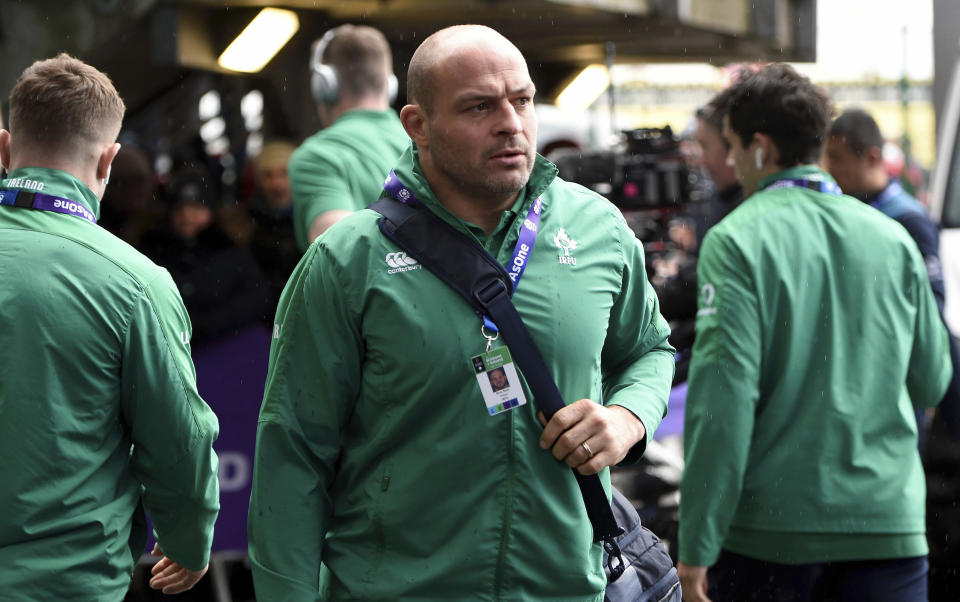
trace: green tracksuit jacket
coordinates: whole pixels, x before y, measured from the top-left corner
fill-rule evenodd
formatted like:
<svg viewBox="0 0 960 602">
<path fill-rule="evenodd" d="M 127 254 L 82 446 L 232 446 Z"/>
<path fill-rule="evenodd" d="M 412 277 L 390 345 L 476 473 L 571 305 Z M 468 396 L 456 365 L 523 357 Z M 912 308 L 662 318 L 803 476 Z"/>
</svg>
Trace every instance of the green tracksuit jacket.
<svg viewBox="0 0 960 602">
<path fill-rule="evenodd" d="M 218 507 L 217 458 L 211 446 L 218 433 L 218 421 L 197 393 L 189 345 L 190 321 L 168 273 L 100 227 L 78 216 L 0 205 L 0 459 L 0 600 L 121 600 L 129 586 L 132 570 L 146 543 L 145 506 L 165 553 L 191 570 L 206 566 Z M 55 169 L 30 168 L 13 171 L 0 187 L 36 190 L 82 204 L 94 215 L 99 215 L 99 199 L 76 178 Z"/>
<path fill-rule="evenodd" d="M 781 178 L 832 179 L 815 166 L 793 168 L 762 180 L 756 193 L 707 234 L 698 264 L 699 306 L 685 417 L 686 465 L 681 488 L 679 556 L 688 565 L 712 565 L 722 547 L 746 556 L 779 563 L 800 563 L 921 556 L 925 554 L 925 480 L 917 448 L 917 429 L 913 408 L 938 404 L 952 375 L 946 336 L 917 246 L 901 225 L 852 197 L 828 194 L 801 187 L 762 189 Z"/>
<path fill-rule="evenodd" d="M 294 203 L 294 230 L 297 243 L 303 252 L 309 246 L 308 235 L 310 226 L 318 215 L 331 210 L 357 211 L 377 200 L 386 176 L 410 141 L 395 111 L 391 109 L 384 111 L 358 109 L 345 113 L 328 127 L 307 138 L 291 157 L 288 169 Z"/>
<path fill-rule="evenodd" d="M 398 248 L 379 233 L 376 213 L 366 209 L 343 219 L 313 244 L 292 277 L 280 302 L 258 435 L 249 524 L 250 552 L 258 596 L 269 601 L 326 599 L 601 600 L 605 584 L 599 545 L 592 543 L 592 530 L 572 471 L 537 444 L 541 431 L 534 402 L 495 416 L 488 416 L 470 360 L 486 348 L 478 317 L 461 297 L 427 270 L 397 262 Z M 542 194 L 543 210 L 537 239 L 513 299 L 567 402 L 588 398 L 626 407 L 642 420 L 650 438 L 664 415 L 673 368 L 673 349 L 666 343 L 669 332 L 645 273 L 642 248 L 614 206 L 588 190 L 556 179 L 553 165 L 539 157 L 527 188 L 491 235 L 454 217 L 431 195 L 411 149 L 402 158 L 396 173 L 431 210 L 478 242 L 507 265 L 529 206 Z"/>
</svg>

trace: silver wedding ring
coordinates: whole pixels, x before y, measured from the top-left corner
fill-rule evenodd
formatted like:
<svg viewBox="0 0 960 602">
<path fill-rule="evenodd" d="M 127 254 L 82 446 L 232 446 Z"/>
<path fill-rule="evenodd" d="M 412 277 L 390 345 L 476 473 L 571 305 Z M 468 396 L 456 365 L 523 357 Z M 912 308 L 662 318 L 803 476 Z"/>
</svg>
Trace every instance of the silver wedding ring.
<svg viewBox="0 0 960 602">
<path fill-rule="evenodd" d="M 591 458 L 595 455 L 594 454 L 586 442 L 581 443 L 581 444 L 584 449 L 587 453 L 590 458 Z"/>
</svg>

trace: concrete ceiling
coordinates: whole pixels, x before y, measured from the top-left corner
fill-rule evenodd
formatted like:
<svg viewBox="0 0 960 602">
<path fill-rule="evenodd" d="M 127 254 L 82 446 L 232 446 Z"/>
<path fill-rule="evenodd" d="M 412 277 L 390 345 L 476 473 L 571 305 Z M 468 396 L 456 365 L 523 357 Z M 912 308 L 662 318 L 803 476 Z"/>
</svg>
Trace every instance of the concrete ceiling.
<svg viewBox="0 0 960 602">
<path fill-rule="evenodd" d="M 307 60 L 311 43 L 328 29 L 344 22 L 368 24 L 380 28 L 391 42 L 403 100 L 407 60 L 424 37 L 446 25 L 476 23 L 492 26 L 514 42 L 527 58 L 541 101 L 549 101 L 585 65 L 605 62 L 607 48 L 613 48 L 616 62 L 708 61 L 718 65 L 742 61 L 815 59 L 815 0 L 292 0 L 276 3 L 248 0 L 0 0 L 0 88 L 9 91 L 22 69 L 35 60 L 65 51 L 80 57 L 109 74 L 128 105 L 128 123 L 134 124 L 139 114 L 155 128 L 158 115 L 166 116 L 168 130 L 185 129 L 178 107 L 188 95 L 182 92 L 214 81 L 220 89 L 250 87 L 252 81 L 269 96 L 268 101 L 282 117 L 284 134 L 299 139 L 319 127 L 307 87 Z M 249 76 L 226 73 L 216 65 L 216 57 L 262 7 L 269 5 L 296 10 L 300 18 L 300 30 L 260 74 Z"/>
<path fill-rule="evenodd" d="M 32 61 L 65 49 L 102 66 L 126 90 L 131 106 L 137 106 L 173 80 L 181 69 L 208 69 L 216 72 L 215 57 L 262 6 L 273 5 L 297 10 L 302 28 L 287 47 L 304 57 L 311 41 L 330 27 L 345 22 L 363 22 L 380 28 L 392 43 L 401 81 L 408 56 L 425 36 L 444 26 L 461 23 L 482 23 L 493 27 L 517 44 L 528 59 L 541 90 L 550 95 L 585 64 L 604 62 L 606 43 L 614 43 L 617 62 L 672 61 L 708 61 L 718 64 L 748 60 L 812 60 L 814 51 L 815 0 L 290 0 L 276 4 L 257 0 L 36 0 L 26 3 L 15 0 L 0 0 L 0 44 L 5 60 L 0 68 L 0 84 L 7 90 L 24 67 Z M 268 66 L 266 72 L 283 66 L 280 60 Z"/>
</svg>

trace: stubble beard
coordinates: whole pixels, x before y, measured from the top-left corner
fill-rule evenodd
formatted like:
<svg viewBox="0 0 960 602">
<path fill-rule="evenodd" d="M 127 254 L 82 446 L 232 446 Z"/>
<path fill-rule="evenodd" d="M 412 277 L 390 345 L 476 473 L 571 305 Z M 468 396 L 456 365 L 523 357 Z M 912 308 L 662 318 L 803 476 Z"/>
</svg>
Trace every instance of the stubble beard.
<svg viewBox="0 0 960 602">
<path fill-rule="evenodd" d="M 475 197 L 488 198 L 490 202 L 495 203 L 519 193 L 527 184 L 531 175 L 534 162 L 534 155 L 527 150 L 523 167 L 506 170 L 492 170 L 486 165 L 487 158 L 497 151 L 485 151 L 482 155 L 481 163 L 475 166 L 459 157 L 443 142 L 435 140 L 431 152 L 431 158 L 436 168 L 465 192 Z"/>
<path fill-rule="evenodd" d="M 505 173 L 489 174 L 485 177 L 482 186 L 483 190 L 492 195 L 503 197 L 513 195 L 521 191 L 528 183 L 532 169 L 532 162 L 528 157 L 525 165 L 522 169 L 518 168 Z"/>
</svg>

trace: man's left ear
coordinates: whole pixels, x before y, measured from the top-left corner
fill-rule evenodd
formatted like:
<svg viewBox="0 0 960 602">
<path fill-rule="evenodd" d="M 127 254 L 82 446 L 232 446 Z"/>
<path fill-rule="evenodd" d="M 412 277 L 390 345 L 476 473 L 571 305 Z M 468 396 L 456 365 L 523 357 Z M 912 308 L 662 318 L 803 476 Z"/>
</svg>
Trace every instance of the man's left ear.
<svg viewBox="0 0 960 602">
<path fill-rule="evenodd" d="M 99 157 L 97 165 L 97 170 L 96 175 L 97 179 L 104 181 L 104 186 L 106 185 L 106 181 L 109 177 L 110 167 L 121 147 L 120 143 L 115 142 L 103 148 Z"/>
<path fill-rule="evenodd" d="M 773 142 L 772 138 L 765 134 L 758 132 L 754 134 L 754 142 L 757 144 L 757 148 L 762 149 L 763 163 L 762 161 L 763 169 L 771 165 L 778 165 L 779 158 L 779 154 L 775 144 Z"/>
</svg>

